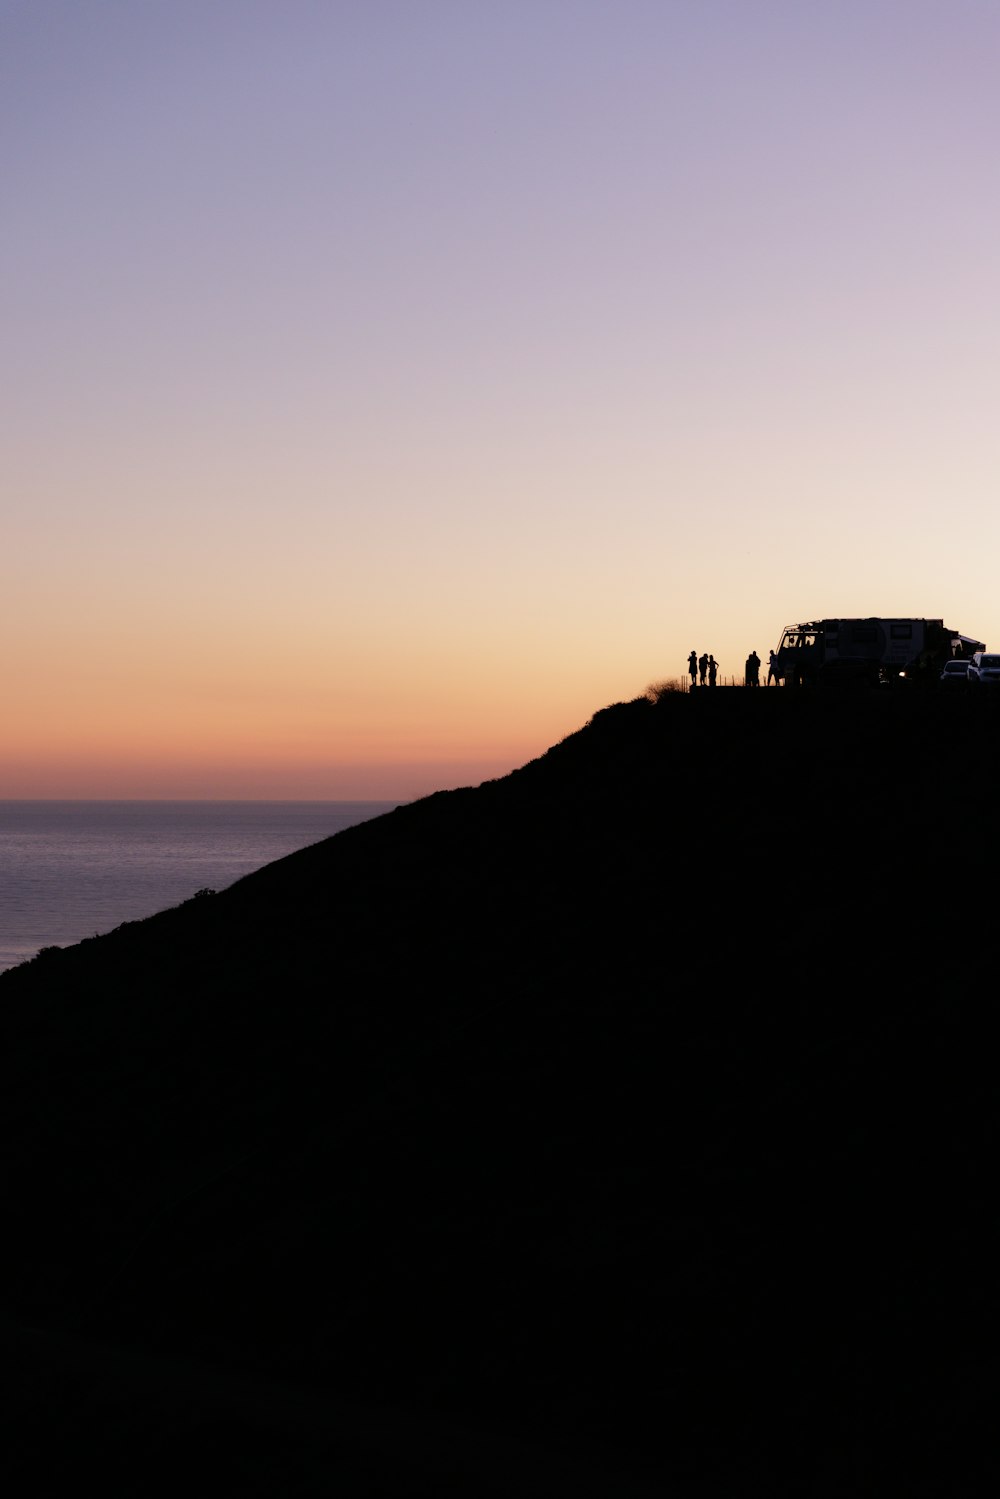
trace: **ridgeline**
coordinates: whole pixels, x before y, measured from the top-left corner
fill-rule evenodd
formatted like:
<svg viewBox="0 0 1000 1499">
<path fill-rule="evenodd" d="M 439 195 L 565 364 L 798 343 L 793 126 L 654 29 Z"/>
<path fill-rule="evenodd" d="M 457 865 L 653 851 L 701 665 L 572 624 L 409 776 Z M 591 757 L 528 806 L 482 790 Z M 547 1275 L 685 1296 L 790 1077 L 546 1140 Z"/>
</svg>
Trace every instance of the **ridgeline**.
<svg viewBox="0 0 1000 1499">
<path fill-rule="evenodd" d="M 1000 807 L 987 783 L 1000 739 L 1000 700 L 981 694 L 719 690 L 614 705 L 522 770 L 477 788 L 434 795 L 278 861 L 232 886 L 69 949 L 48 951 L 0 979 L 4 1095 L 13 1114 L 6 1176 L 11 1457 L 51 1484 L 99 1478 L 105 1493 L 170 1493 L 193 1477 L 241 1495 L 744 1494 L 967 1493 L 992 1423 L 997 1352 L 996 1101 L 992 909 Z"/>
</svg>

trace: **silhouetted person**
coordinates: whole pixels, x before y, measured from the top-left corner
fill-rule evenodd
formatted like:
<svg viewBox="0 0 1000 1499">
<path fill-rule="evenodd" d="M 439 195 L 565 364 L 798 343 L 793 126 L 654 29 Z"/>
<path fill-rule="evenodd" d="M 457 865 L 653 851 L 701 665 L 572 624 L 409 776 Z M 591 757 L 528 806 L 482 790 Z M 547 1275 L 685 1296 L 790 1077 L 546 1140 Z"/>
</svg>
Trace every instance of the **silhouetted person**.
<svg viewBox="0 0 1000 1499">
<path fill-rule="evenodd" d="M 755 650 L 753 650 L 747 660 L 747 685 L 754 687 L 759 687 L 759 676 L 761 663 L 760 659 Z"/>
<path fill-rule="evenodd" d="M 777 670 L 777 656 L 775 651 L 771 650 L 769 654 L 769 668 L 767 680 L 767 686 L 773 683 L 777 685 L 779 680 Z"/>
<path fill-rule="evenodd" d="M 708 662 L 708 668 L 709 686 L 714 688 L 717 684 L 717 676 L 718 664 L 713 655 L 709 655 Z"/>
<path fill-rule="evenodd" d="M 698 661 L 695 650 L 692 650 L 688 658 L 688 666 L 691 682 L 692 689 L 697 685 L 698 669 Z"/>
<path fill-rule="evenodd" d="M 707 653 L 703 653 L 698 661 L 700 677 L 700 684 L 703 688 L 706 684 L 706 680 L 709 664 L 709 657 Z"/>
</svg>

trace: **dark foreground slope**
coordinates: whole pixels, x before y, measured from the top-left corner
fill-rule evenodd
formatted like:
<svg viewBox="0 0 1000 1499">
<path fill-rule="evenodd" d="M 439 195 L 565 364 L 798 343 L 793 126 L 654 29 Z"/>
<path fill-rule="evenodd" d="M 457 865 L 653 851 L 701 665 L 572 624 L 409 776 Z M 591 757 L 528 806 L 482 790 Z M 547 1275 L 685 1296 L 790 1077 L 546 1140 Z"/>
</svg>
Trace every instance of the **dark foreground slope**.
<svg viewBox="0 0 1000 1499">
<path fill-rule="evenodd" d="M 997 1359 L 996 1105 L 992 931 L 997 798 L 970 794 L 991 779 L 1000 725 L 993 701 L 919 694 L 848 696 L 718 691 L 615 706 L 522 771 L 473 790 L 435 795 L 272 865 L 227 890 L 17 969 L 0 981 L 5 1099 L 13 1107 L 8 1345 L 15 1457 L 54 1481 L 94 1470 L 112 1491 L 151 1492 L 202 1477 L 230 1491 L 383 1495 L 564 1492 L 718 1494 L 957 1493 L 986 1478 Z"/>
</svg>

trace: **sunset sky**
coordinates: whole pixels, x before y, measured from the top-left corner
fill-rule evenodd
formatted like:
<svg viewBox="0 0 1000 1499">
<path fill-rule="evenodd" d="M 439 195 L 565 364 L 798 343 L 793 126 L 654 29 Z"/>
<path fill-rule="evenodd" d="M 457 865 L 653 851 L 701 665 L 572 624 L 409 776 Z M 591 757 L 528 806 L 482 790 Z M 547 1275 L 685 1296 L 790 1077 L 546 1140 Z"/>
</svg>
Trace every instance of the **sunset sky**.
<svg viewBox="0 0 1000 1499">
<path fill-rule="evenodd" d="M 1000 6 L 993 0 L 78 0 L 0 0 L 3 358 L 3 709 L 0 721 L 0 797 L 409 797 L 507 772 L 582 725 L 596 709 L 683 671 L 689 649 L 710 650 L 735 675 L 752 647 L 764 658 L 788 622 L 825 615 L 927 615 L 1000 646 Z"/>
</svg>

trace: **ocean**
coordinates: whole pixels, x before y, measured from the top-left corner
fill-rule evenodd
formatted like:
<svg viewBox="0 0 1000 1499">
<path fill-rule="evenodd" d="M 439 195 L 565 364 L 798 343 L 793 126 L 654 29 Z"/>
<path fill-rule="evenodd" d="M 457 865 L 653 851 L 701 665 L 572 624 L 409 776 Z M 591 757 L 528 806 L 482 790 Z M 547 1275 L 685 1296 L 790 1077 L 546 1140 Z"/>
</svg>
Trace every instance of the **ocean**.
<svg viewBox="0 0 1000 1499">
<path fill-rule="evenodd" d="M 182 902 L 204 887 L 218 890 L 271 861 L 394 808 L 398 802 L 0 801 L 0 972 L 34 956 L 42 946 L 66 946 Z"/>
</svg>

